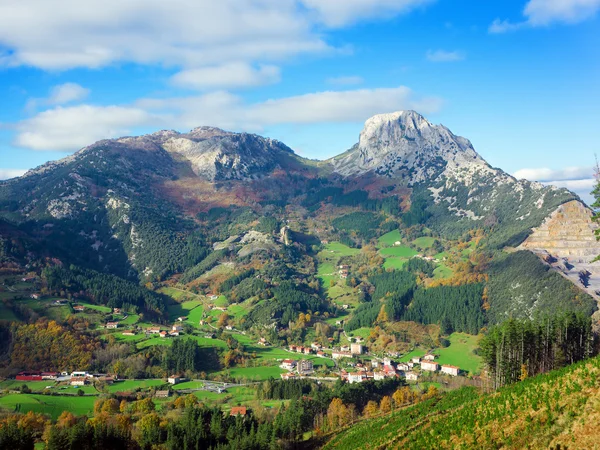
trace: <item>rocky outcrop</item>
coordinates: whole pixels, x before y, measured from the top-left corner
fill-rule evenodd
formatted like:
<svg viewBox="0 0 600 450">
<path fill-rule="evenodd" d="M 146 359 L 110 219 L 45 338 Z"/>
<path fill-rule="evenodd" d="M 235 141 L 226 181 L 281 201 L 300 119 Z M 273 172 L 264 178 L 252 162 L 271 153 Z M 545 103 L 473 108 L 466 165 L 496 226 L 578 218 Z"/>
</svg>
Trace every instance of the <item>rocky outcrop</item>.
<svg viewBox="0 0 600 450">
<path fill-rule="evenodd" d="M 402 174 L 407 180 L 409 184 L 423 181 L 436 177 L 441 172 L 447 170 L 452 172 L 458 169 L 476 166 L 481 170 L 490 170 L 489 166 L 477 153 L 467 139 L 455 135 L 443 125 L 433 125 L 425 118 L 414 111 L 400 111 L 393 113 L 376 115 L 367 120 L 360 135 L 358 144 L 352 150 L 331 160 L 335 172 L 345 176 L 359 175 L 372 171 L 380 175 L 395 176 Z"/>
<path fill-rule="evenodd" d="M 588 263 L 600 254 L 600 243 L 596 238 L 595 231 L 599 228 L 598 224 L 592 221 L 592 211 L 582 203 L 578 201 L 570 201 L 560 206 L 538 227 L 533 229 L 532 233 L 521 246 L 525 249 L 537 251 L 544 251 L 557 258 L 565 258 L 571 262 Z"/>
</svg>

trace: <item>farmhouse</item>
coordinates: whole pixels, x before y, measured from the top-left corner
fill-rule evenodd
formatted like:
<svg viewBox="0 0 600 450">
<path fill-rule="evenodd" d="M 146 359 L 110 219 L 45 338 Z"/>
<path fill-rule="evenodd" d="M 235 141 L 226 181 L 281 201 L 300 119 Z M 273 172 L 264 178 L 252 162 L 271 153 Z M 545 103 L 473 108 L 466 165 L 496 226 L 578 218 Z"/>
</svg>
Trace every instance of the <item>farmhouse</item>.
<svg viewBox="0 0 600 450">
<path fill-rule="evenodd" d="M 271 344 L 264 338 L 260 338 L 257 344 L 263 346 L 268 346 Z"/>
<path fill-rule="evenodd" d="M 29 296 L 33 299 L 37 299 L 36 300 L 40 298 L 41 297 L 40 294 L 34 293 Z"/>
<path fill-rule="evenodd" d="M 147 329 L 147 332 L 152 334 L 156 334 L 160 333 L 161 330 L 160 327 L 151 327 Z"/>
<path fill-rule="evenodd" d="M 409 365 L 406 363 L 400 363 L 397 365 L 397 369 L 403 371 L 408 371 L 409 369 Z"/>
<path fill-rule="evenodd" d="M 73 386 L 84 386 L 89 383 L 86 377 L 72 377 L 70 381 L 70 384 Z"/>
<path fill-rule="evenodd" d="M 460 368 L 456 366 L 448 365 L 442 365 L 441 368 L 441 372 L 454 376 L 458 376 L 460 372 Z"/>
<path fill-rule="evenodd" d="M 298 374 L 303 375 L 308 375 L 313 373 L 314 372 L 313 365 L 312 361 L 308 360 L 302 360 L 298 362 L 297 366 L 297 370 Z"/>
<path fill-rule="evenodd" d="M 160 390 L 156 391 L 154 396 L 157 398 L 168 398 L 170 395 L 170 391 L 168 390 Z"/>
<path fill-rule="evenodd" d="M 186 379 L 182 376 L 178 375 L 171 375 L 167 380 L 169 384 L 175 385 L 185 380 Z"/>
<path fill-rule="evenodd" d="M 172 331 L 175 332 L 181 332 L 183 331 L 183 327 L 179 325 L 173 325 L 172 327 Z"/>
<path fill-rule="evenodd" d="M 169 335 L 173 337 L 176 337 L 180 335 L 180 332 L 176 331 L 173 331 L 169 332 Z"/>
<path fill-rule="evenodd" d="M 425 371 L 430 371 L 434 372 L 438 370 L 439 368 L 439 364 L 435 362 L 431 361 L 425 361 L 425 360 L 421 362 L 421 369 Z"/>
<path fill-rule="evenodd" d="M 247 413 L 247 408 L 242 406 L 237 406 L 239 407 L 232 407 L 231 411 L 230 412 L 230 416 L 245 416 Z"/>
<path fill-rule="evenodd" d="M 318 357 L 322 357 L 322 358 L 326 357 L 326 354 L 322 351 L 318 351 L 317 354 Z"/>
<path fill-rule="evenodd" d="M 81 312 L 85 311 L 85 307 L 82 305 L 75 305 L 74 307 L 73 305 L 73 310 L 77 312 Z"/>
<path fill-rule="evenodd" d="M 311 348 L 316 351 L 320 350 L 322 349 L 322 345 L 316 342 L 314 342 L 311 344 Z"/>
<path fill-rule="evenodd" d="M 421 358 L 419 357 L 413 357 L 411 360 L 412 363 L 415 364 L 419 364 L 421 362 Z"/>
<path fill-rule="evenodd" d="M 118 322 L 109 322 L 106 324 L 106 328 L 109 329 L 117 329 L 118 327 Z"/>
<path fill-rule="evenodd" d="M 433 361 L 437 358 L 437 355 L 431 354 L 426 354 L 423 358 L 424 360 Z"/>
<path fill-rule="evenodd" d="M 182 322 L 188 319 L 186 318 L 188 317 L 182 316 L 180 317 L 179 318 L 178 316 L 177 321 Z"/>
<path fill-rule="evenodd" d="M 56 380 L 59 376 L 60 374 L 57 372 L 42 372 L 41 375 L 42 379 L 45 380 Z"/>
<path fill-rule="evenodd" d="M 161 331 L 159 334 L 161 338 L 166 338 L 168 335 L 169 334 L 165 331 Z"/>
<path fill-rule="evenodd" d="M 306 347 L 303 349 L 303 353 L 307 355 L 312 353 L 312 352 L 311 348 L 307 347 Z"/>
<path fill-rule="evenodd" d="M 121 308 L 113 308 L 113 314 L 121 314 L 122 311 Z"/>
<path fill-rule="evenodd" d="M 122 335 L 127 336 L 134 336 L 136 334 L 135 330 L 127 330 L 123 332 L 122 331 Z"/>
<path fill-rule="evenodd" d="M 418 381 L 418 374 L 414 372 L 406 372 L 405 377 L 407 381 Z"/>
<path fill-rule="evenodd" d="M 287 372 L 280 375 L 283 380 L 286 380 L 293 379 L 296 377 L 295 373 L 291 372 Z"/>
<path fill-rule="evenodd" d="M 297 363 L 297 361 L 289 359 L 284 359 L 280 365 L 280 368 L 291 371 L 292 370 L 296 367 Z"/>
<path fill-rule="evenodd" d="M 350 347 L 346 345 L 344 345 L 340 347 L 340 350 L 343 352 L 348 352 L 350 351 Z"/>
</svg>

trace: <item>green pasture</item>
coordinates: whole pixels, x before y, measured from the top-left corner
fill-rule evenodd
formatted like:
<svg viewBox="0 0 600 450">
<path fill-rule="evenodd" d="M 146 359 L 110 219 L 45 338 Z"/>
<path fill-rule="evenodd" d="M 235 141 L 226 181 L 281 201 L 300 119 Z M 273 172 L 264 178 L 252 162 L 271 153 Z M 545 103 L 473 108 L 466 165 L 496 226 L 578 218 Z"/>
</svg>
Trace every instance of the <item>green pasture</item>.
<svg viewBox="0 0 600 450">
<path fill-rule="evenodd" d="M 402 241 L 402 237 L 399 230 L 397 229 L 392 231 L 385 234 L 378 239 L 379 244 L 382 245 L 387 246 L 389 247 L 394 246 L 395 242 Z"/>
<path fill-rule="evenodd" d="M 474 354 L 473 351 L 478 347 L 479 337 L 462 333 L 454 333 L 449 336 L 450 346 L 446 348 L 441 348 L 434 351 L 434 353 L 439 355 L 438 363 L 457 366 L 464 371 L 473 374 L 479 373 L 481 369 L 482 360 L 480 356 Z"/>
<path fill-rule="evenodd" d="M 0 397 L 0 408 L 4 409 L 9 412 L 15 412 L 24 413 L 31 411 L 48 415 L 55 421 L 63 411 L 69 411 L 76 415 L 91 415 L 93 412 L 93 407 L 97 397 L 95 396 L 57 396 L 33 394 L 11 394 Z"/>
</svg>

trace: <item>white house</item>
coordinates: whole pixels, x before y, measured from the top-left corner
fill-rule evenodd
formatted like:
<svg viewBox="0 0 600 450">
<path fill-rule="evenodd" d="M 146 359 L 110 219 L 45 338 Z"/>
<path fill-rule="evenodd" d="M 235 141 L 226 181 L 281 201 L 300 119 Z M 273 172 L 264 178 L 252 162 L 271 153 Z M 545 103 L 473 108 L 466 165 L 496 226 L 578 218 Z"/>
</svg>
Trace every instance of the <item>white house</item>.
<svg viewBox="0 0 600 450">
<path fill-rule="evenodd" d="M 407 381 L 418 381 L 418 374 L 414 372 L 406 372 L 405 377 Z"/>
<path fill-rule="evenodd" d="M 421 369 L 425 371 L 430 371 L 434 372 L 438 370 L 439 368 L 439 364 L 433 361 L 425 361 L 425 360 L 421 362 Z"/>
<path fill-rule="evenodd" d="M 168 383 L 174 385 L 175 385 L 183 381 L 185 378 L 179 375 L 170 375 L 172 376 L 168 377 Z"/>
<path fill-rule="evenodd" d="M 428 354 L 423 357 L 424 360 L 433 361 L 436 359 L 437 355 L 432 354 Z"/>
<path fill-rule="evenodd" d="M 291 371 L 292 369 L 293 371 L 297 364 L 297 361 L 289 359 L 284 359 L 280 365 L 280 368 Z"/>
<path fill-rule="evenodd" d="M 87 378 L 85 377 L 72 377 L 70 381 L 70 384 L 73 386 L 85 386 L 88 382 Z"/>
<path fill-rule="evenodd" d="M 374 374 L 374 380 L 378 381 L 386 378 L 386 374 L 383 372 L 379 371 L 375 371 Z"/>
<path fill-rule="evenodd" d="M 118 322 L 109 322 L 106 324 L 106 328 L 109 329 L 117 329 L 118 327 Z"/>
<path fill-rule="evenodd" d="M 183 326 L 177 325 L 173 325 L 172 327 L 172 331 L 175 332 L 182 332 L 183 330 Z"/>
<path fill-rule="evenodd" d="M 444 373 L 454 376 L 458 376 L 460 371 L 460 368 L 456 366 L 448 365 L 442 365 L 441 368 L 441 372 Z"/>
<path fill-rule="evenodd" d="M 403 371 L 408 371 L 409 369 L 409 365 L 406 363 L 400 363 L 397 365 L 397 369 Z"/>
<path fill-rule="evenodd" d="M 419 364 L 421 362 L 421 358 L 419 357 L 413 357 L 411 360 L 412 363 L 415 364 Z"/>
</svg>

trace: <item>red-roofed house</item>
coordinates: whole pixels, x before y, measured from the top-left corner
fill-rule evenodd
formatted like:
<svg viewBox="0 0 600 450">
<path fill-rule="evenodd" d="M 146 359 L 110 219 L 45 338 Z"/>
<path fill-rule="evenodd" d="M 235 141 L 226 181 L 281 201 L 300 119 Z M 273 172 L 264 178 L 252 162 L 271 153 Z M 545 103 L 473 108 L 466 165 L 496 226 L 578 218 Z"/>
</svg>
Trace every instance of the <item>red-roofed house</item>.
<svg viewBox="0 0 600 450">
<path fill-rule="evenodd" d="M 460 368 L 456 366 L 448 365 L 442 365 L 441 368 L 441 372 L 454 376 L 458 376 L 460 371 Z"/>
<path fill-rule="evenodd" d="M 245 416 L 247 413 L 247 408 L 242 406 L 238 406 L 240 407 L 232 407 L 231 411 L 230 412 L 230 416 Z"/>
</svg>

